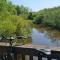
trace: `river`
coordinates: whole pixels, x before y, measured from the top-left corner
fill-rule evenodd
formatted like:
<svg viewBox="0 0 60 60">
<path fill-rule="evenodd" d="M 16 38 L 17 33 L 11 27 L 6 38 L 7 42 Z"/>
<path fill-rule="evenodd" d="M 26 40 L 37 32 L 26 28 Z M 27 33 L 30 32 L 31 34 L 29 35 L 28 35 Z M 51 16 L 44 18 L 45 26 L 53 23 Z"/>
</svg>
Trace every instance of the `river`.
<svg viewBox="0 0 60 60">
<path fill-rule="evenodd" d="M 60 46 L 60 32 L 58 30 L 54 29 L 47 27 L 49 28 L 38 26 L 40 27 L 37 26 L 33 28 L 32 31 L 31 36 L 32 40 L 32 44 L 43 45 L 54 46 L 58 46 L 56 47 Z"/>
<path fill-rule="evenodd" d="M 28 40 L 33 44 L 38 45 L 42 45 L 55 46 L 60 47 L 60 32 L 58 30 L 50 28 L 51 27 L 43 27 L 39 26 L 35 26 L 32 28 L 31 37 L 32 41 Z M 38 60 L 38 57 L 34 56 L 33 59 L 34 60 Z M 27 55 L 25 59 L 25 60 L 29 60 L 29 56 Z M 47 60 L 47 58 L 42 58 L 42 60 Z M 51 60 L 55 60 L 57 59 L 53 59 Z"/>
</svg>

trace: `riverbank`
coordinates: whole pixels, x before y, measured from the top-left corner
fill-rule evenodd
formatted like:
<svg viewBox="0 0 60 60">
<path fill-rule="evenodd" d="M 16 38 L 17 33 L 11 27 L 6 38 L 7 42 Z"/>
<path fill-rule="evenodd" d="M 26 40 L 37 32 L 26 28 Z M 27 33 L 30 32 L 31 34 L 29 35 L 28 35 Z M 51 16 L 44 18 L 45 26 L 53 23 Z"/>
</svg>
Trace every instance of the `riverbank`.
<svg viewBox="0 0 60 60">
<path fill-rule="evenodd" d="M 47 26 L 43 24 L 33 24 L 34 27 L 39 28 L 43 28 L 48 29 L 55 30 L 60 32 L 60 30 L 55 28 L 56 27 Z"/>
<path fill-rule="evenodd" d="M 41 26 L 37 25 L 33 25 L 35 26 L 32 28 L 32 34 L 31 32 L 32 36 L 31 34 L 32 40 L 32 44 L 41 45 L 54 46 L 60 46 L 60 32 L 58 30 L 50 28 L 51 27 L 46 28 L 48 27 L 43 27 L 40 25 Z"/>
</svg>

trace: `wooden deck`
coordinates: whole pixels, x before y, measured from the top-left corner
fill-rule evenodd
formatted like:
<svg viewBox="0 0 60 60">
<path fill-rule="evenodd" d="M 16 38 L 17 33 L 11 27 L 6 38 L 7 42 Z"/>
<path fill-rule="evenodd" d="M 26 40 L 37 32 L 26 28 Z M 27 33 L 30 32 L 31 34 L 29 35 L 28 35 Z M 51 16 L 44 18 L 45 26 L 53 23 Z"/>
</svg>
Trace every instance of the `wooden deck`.
<svg viewBox="0 0 60 60">
<path fill-rule="evenodd" d="M 38 45 L 26 44 L 27 45 L 15 46 L 18 47 L 29 48 L 33 48 L 38 50 L 41 49 L 48 49 L 56 51 L 60 51 L 60 47 L 51 46 L 43 45 Z"/>
<path fill-rule="evenodd" d="M 29 55 L 29 60 L 33 60 L 33 56 L 37 56 L 38 58 L 38 60 L 42 60 L 43 57 L 47 58 L 47 60 L 55 59 L 60 60 L 60 47 L 51 47 L 44 45 L 35 45 L 29 44 L 17 46 L 9 46 L 9 44 L 5 45 L 7 44 L 3 44 L 3 47 L 2 44 L 0 44 L 0 56 L 4 57 L 6 55 L 6 53 L 9 59 L 6 60 L 12 60 L 10 57 L 12 57 L 8 54 L 13 54 L 14 58 L 13 56 L 13 60 L 19 60 L 18 58 L 20 58 L 19 55 L 23 56 L 22 57 L 22 60 L 25 60 L 25 56 L 28 55 Z M 51 50 L 51 54 L 46 54 L 39 49 L 47 49 Z"/>
<path fill-rule="evenodd" d="M 60 47 L 51 46 L 43 45 L 35 45 L 31 44 L 19 45 L 15 45 L 15 43 L 13 43 L 13 46 L 17 47 L 28 48 L 33 48 L 38 50 L 41 49 L 48 49 L 56 51 L 60 51 Z M 5 43 L 1 42 L 0 45 L 1 46 L 10 46 L 10 44 L 9 43 Z"/>
</svg>

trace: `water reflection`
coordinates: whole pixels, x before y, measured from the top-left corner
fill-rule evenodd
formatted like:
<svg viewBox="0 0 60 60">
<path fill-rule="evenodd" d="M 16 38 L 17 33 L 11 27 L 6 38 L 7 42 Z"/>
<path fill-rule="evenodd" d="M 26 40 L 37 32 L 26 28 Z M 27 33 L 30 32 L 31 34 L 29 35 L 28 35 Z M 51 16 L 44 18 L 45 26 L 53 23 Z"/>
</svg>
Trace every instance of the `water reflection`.
<svg viewBox="0 0 60 60">
<path fill-rule="evenodd" d="M 32 30 L 32 36 L 31 34 L 32 40 L 32 44 L 39 44 L 40 45 L 41 44 L 51 46 L 60 46 L 60 32 L 59 32 L 56 30 L 48 29 L 42 28 L 38 29 L 34 28 Z"/>
</svg>

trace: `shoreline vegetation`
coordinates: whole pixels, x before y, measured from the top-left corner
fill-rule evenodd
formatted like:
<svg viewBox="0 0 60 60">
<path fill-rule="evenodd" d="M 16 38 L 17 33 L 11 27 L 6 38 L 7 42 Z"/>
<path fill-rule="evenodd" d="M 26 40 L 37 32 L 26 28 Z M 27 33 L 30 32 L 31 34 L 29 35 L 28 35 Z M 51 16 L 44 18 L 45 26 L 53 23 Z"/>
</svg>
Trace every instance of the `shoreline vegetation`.
<svg viewBox="0 0 60 60">
<path fill-rule="evenodd" d="M 18 6 L 20 5 L 13 5 L 12 2 L 11 2 L 8 0 L 0 0 L 0 42 L 2 40 L 6 41 L 6 40 L 11 38 L 12 36 L 14 39 L 18 36 L 21 36 L 28 37 L 31 32 L 32 28 L 32 20 L 31 22 L 28 18 L 27 20 L 27 17 L 29 13 L 29 9 L 28 8 L 23 6 L 24 5 Z M 27 43 L 28 42 L 27 38 L 26 40 L 22 40 L 23 44 Z M 14 42 L 19 42 L 19 40 L 17 39 L 14 41 L 13 39 Z M 17 40 L 18 41 L 16 41 L 16 40 Z"/>
<path fill-rule="evenodd" d="M 56 29 L 60 31 L 60 6 L 52 8 L 47 8 L 39 11 L 36 13 L 31 14 L 34 16 L 33 19 L 33 23 L 37 24 L 41 24 L 43 26 L 50 27 Z"/>
<path fill-rule="evenodd" d="M 60 6 L 52 8 L 48 8 L 41 10 L 37 12 L 34 12 L 30 11 L 30 9 L 26 7 L 25 8 L 22 4 L 21 6 L 17 5 L 13 5 L 12 2 L 11 2 L 8 0 L 9 1 L 5 0 L 0 0 L 0 40 L 2 37 L 3 40 L 7 38 L 10 38 L 11 36 L 15 38 L 17 36 L 22 36 L 26 37 L 31 33 L 33 26 L 33 24 L 37 24 L 37 25 L 41 24 L 42 28 L 43 26 L 47 27 L 51 27 L 60 31 Z"/>
<path fill-rule="evenodd" d="M 27 8 L 23 6 L 18 6 L 17 4 L 17 6 L 12 4 L 12 3 L 6 0 L 0 0 L 0 37 L 4 38 L 2 39 L 8 38 L 12 36 L 15 38 L 17 36 L 29 36 L 27 35 L 31 33 L 32 23 L 30 20 L 26 19 L 26 17 L 28 14 L 29 13 L 28 8 Z"/>
</svg>

